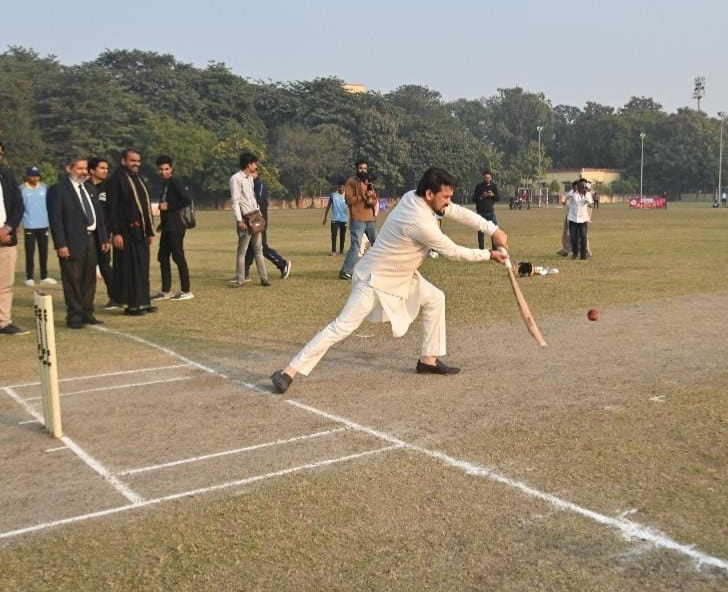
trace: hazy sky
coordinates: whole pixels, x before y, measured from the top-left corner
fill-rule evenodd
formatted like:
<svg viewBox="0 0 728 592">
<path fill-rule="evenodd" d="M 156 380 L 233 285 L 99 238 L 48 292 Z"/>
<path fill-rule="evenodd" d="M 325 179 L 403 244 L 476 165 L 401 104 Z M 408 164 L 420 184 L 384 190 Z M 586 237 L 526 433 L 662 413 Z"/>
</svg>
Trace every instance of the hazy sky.
<svg viewBox="0 0 728 592">
<path fill-rule="evenodd" d="M 543 92 L 553 105 L 565 104 L 583 107 L 587 99 L 619 108 L 633 96 L 651 96 L 670 113 L 683 106 L 697 107 L 692 95 L 696 76 L 705 76 L 705 95 L 700 109 L 712 116 L 728 107 L 728 0 L 601 0 L 532 0 L 472 1 L 462 0 L 371 0 L 364 2 L 321 0 L 294 1 L 264 0 L 254 3 L 225 0 L 158 2 L 133 0 L 75 5 L 39 0 L 30 4 L 11 0 L 3 8 L 3 25 L 0 46 L 18 45 L 58 57 L 61 63 L 70 65 L 92 60 L 106 49 L 139 49 L 172 54 L 179 60 L 202 68 L 210 61 L 223 62 L 236 74 L 255 80 L 290 81 L 330 76 L 364 84 L 369 90 L 388 92 L 403 84 L 419 84 L 440 92 L 445 99 L 490 97 L 500 88 L 519 86 L 530 91 Z"/>
</svg>

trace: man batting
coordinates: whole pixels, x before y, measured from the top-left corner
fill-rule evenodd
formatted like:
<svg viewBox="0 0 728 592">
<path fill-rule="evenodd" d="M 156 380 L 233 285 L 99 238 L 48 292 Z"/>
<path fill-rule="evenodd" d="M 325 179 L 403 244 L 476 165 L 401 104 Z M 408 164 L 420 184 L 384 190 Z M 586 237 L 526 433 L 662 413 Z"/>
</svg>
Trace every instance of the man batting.
<svg viewBox="0 0 728 592">
<path fill-rule="evenodd" d="M 331 347 L 354 332 L 364 320 L 375 322 L 390 321 L 394 337 L 403 336 L 422 308 L 423 314 L 423 330 L 421 351 L 416 366 L 416 373 L 446 375 L 458 373 L 460 369 L 443 363 L 438 357 L 446 355 L 445 294 L 421 276 L 417 269 L 432 248 L 446 258 L 459 261 L 484 261 L 490 259 L 503 264 L 507 256 L 496 249 L 507 246 L 507 235 L 494 224 L 465 208 L 450 202 L 457 182 L 445 169 L 432 167 L 425 172 L 416 189 L 405 194 L 384 223 L 375 243 L 354 268 L 351 294 L 339 316 L 308 342 L 284 369 L 275 371 L 271 378 L 277 392 L 285 394 L 297 373 L 308 375 Z M 457 245 L 439 229 L 436 215 L 458 222 L 474 230 L 484 232 L 493 242 L 495 250 L 471 249 Z"/>
</svg>

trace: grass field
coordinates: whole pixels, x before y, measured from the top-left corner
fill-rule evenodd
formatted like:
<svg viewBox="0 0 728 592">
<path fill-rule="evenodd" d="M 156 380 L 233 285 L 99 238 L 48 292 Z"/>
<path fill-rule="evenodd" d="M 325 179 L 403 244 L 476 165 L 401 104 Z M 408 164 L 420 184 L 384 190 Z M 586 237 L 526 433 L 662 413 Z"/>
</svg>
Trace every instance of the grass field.
<svg viewBox="0 0 728 592">
<path fill-rule="evenodd" d="M 602 205 L 589 228 L 594 258 L 575 262 L 558 257 L 563 209 L 497 210 L 501 227 L 509 233 L 512 258 L 559 269 L 559 274 L 521 278 L 520 284 L 549 345 L 539 349 L 524 327 L 502 266 L 427 259 L 420 271 L 447 295 L 449 360 L 464 369 L 457 377 L 421 377 L 413 371 L 420 341 L 417 322 L 403 339 L 393 339 L 387 325 L 363 325 L 355 335 L 332 350 L 310 377 L 298 380 L 284 397 L 272 395 L 268 376 L 341 310 L 350 286 L 336 277 L 343 258 L 328 256 L 330 240 L 319 209 L 271 211 L 269 244 L 294 263 L 291 277 L 282 281 L 269 265 L 270 289 L 253 281 L 236 290 L 226 286 L 234 271 L 236 241 L 230 212 L 200 212 L 198 226 L 185 240 L 195 300 L 159 303 L 160 313 L 139 318 L 98 310 L 103 329 L 66 330 L 61 289 L 53 286 L 65 435 L 70 440 L 58 442 L 27 421 L 36 401 L 37 361 L 34 335 L 2 339 L 0 377 L 0 508 L 0 590 L 728 590 L 728 371 L 725 365 L 728 338 L 722 313 L 728 299 L 728 211 L 701 204 L 670 205 L 668 211 L 631 211 L 621 205 Z M 32 290 L 23 285 L 23 251 L 19 246 L 13 322 L 32 328 Z M 475 246 L 475 233 L 445 222 L 444 229 L 459 244 Z M 590 324 L 585 313 L 593 306 L 602 310 L 600 322 Z M 74 451 L 80 448 L 104 468 L 95 470 Z M 158 288 L 158 264 L 152 258 L 152 291 Z M 59 278 L 57 262 L 51 254 L 51 274 Z M 106 300 L 101 285 L 97 291 L 99 309 Z"/>
</svg>

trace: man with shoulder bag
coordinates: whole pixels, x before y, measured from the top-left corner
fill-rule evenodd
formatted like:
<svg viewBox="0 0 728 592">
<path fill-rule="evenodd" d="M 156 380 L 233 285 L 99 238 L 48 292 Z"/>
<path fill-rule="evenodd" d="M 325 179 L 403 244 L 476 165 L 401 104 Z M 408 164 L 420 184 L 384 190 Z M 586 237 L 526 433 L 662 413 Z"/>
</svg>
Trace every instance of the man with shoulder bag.
<svg viewBox="0 0 728 592">
<path fill-rule="evenodd" d="M 229 283 L 234 287 L 242 287 L 245 277 L 245 257 L 248 246 L 252 244 L 256 266 L 263 287 L 271 286 L 265 268 L 263 249 L 262 232 L 265 227 L 265 221 L 260 211 L 254 192 L 254 177 L 258 169 L 258 157 L 248 152 L 242 152 L 239 160 L 240 170 L 230 178 L 230 189 L 232 210 L 237 223 L 238 243 L 236 262 L 236 278 Z"/>
</svg>

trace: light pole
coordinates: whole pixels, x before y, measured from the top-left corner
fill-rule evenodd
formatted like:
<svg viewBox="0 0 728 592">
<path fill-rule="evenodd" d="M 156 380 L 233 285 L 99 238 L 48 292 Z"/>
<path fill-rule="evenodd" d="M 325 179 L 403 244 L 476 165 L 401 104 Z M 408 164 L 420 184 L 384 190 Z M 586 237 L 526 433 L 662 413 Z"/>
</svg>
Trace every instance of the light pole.
<svg viewBox="0 0 728 592">
<path fill-rule="evenodd" d="M 539 194 L 538 207 L 541 208 L 541 133 L 544 126 L 537 126 L 538 138 L 538 172 L 537 174 L 538 178 Z"/>
<path fill-rule="evenodd" d="M 643 173 L 644 151 L 644 140 L 646 133 L 642 132 L 640 133 L 641 145 L 641 155 L 640 178 L 640 198 L 644 197 L 643 196 Z"/>
<path fill-rule="evenodd" d="M 722 158 L 723 136 L 723 125 L 725 121 L 727 113 L 723 112 L 717 112 L 720 119 L 720 133 L 719 154 L 718 189 L 717 202 L 719 205 L 721 200 L 722 194 L 721 190 L 722 188 Z M 728 205 L 728 202 L 725 203 Z"/>
</svg>

